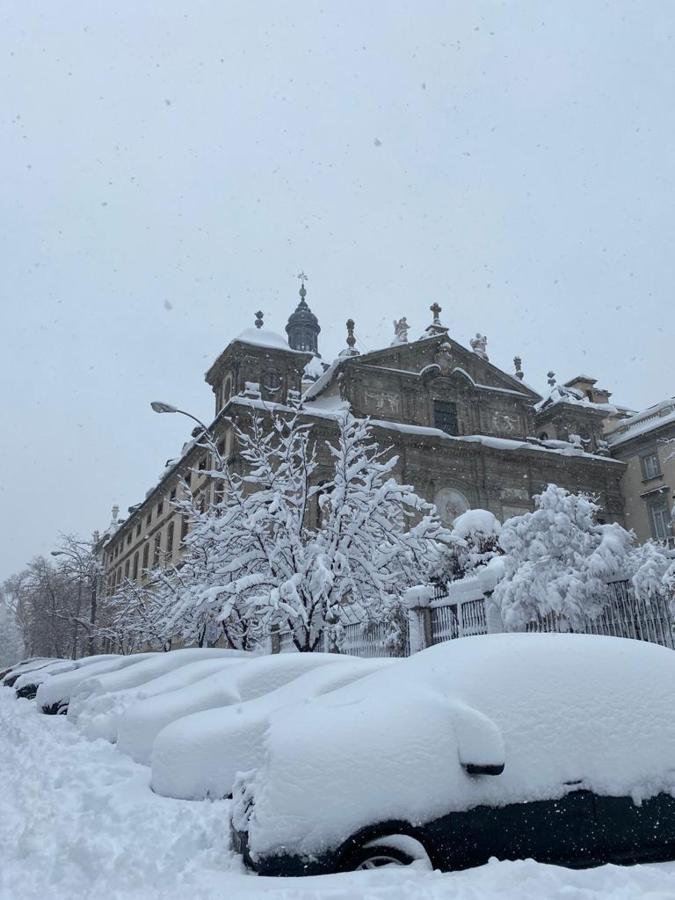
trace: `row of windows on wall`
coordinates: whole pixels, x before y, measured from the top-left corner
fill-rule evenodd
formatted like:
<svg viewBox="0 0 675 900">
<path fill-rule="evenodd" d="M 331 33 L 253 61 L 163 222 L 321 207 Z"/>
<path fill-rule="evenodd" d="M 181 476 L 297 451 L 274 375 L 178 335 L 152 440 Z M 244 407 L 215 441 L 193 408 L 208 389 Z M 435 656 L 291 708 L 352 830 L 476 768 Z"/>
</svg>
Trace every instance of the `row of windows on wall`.
<svg viewBox="0 0 675 900">
<path fill-rule="evenodd" d="M 157 567 L 162 559 L 162 551 L 166 560 L 171 560 L 175 550 L 175 520 L 172 519 L 166 528 L 166 536 L 164 537 L 165 529 L 160 528 L 154 535 L 152 539 L 148 538 L 144 543 L 142 549 L 137 550 L 132 557 L 128 558 L 123 565 L 117 566 L 112 581 L 112 586 L 117 587 L 124 578 L 134 580 L 138 580 L 145 570 Z M 180 520 L 181 524 L 181 542 L 188 533 L 188 519 L 183 515 Z"/>
<path fill-rule="evenodd" d="M 131 546 L 133 535 L 137 538 L 141 536 L 142 522 L 140 519 L 134 530 L 129 531 L 124 542 L 118 543 L 113 551 L 111 559 L 116 559 L 123 550 L 123 546 Z M 145 518 L 146 527 L 150 527 L 154 518 L 155 522 L 165 513 L 165 500 L 158 501 L 154 509 L 150 509 Z M 198 462 L 197 467 L 199 471 L 206 471 L 208 464 L 208 456 L 203 456 Z M 188 487 L 192 487 L 193 472 L 189 470 L 182 475 Z M 175 485 L 170 492 L 168 500 L 169 505 L 176 500 L 177 494 L 177 488 Z M 225 442 L 222 440 L 217 444 L 218 452 L 222 455 L 225 449 Z"/>
</svg>

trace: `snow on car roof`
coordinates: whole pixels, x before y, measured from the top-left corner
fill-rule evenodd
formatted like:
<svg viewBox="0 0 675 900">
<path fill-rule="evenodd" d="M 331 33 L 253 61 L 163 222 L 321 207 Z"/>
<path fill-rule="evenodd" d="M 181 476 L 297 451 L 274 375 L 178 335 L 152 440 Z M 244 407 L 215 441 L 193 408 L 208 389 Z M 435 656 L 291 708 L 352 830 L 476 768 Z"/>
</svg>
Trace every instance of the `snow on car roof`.
<svg viewBox="0 0 675 900">
<path fill-rule="evenodd" d="M 227 796 L 230 792 L 237 772 L 253 768 L 259 764 L 263 747 L 263 737 L 270 714 L 279 709 L 310 702 L 319 695 L 341 687 L 395 662 L 392 658 L 362 659 L 321 653 L 323 665 L 315 666 L 272 691 L 243 703 L 195 712 L 169 724 L 157 737 L 152 754 L 152 786 L 157 793 L 175 798 L 196 799 Z"/>
<path fill-rule="evenodd" d="M 267 757 L 251 783 L 255 802 L 249 822 L 249 846 L 254 857 L 286 844 L 307 855 L 334 846 L 365 825 L 384 820 L 429 821 L 452 810 L 561 797 L 573 783 L 605 794 L 641 797 L 675 789 L 675 722 L 672 715 L 672 698 L 675 693 L 675 653 L 663 647 L 624 639 L 566 634 L 500 634 L 461 639 L 432 647 L 396 665 L 317 700 L 308 711 L 300 708 L 273 716 L 267 738 Z M 500 776 L 468 776 L 460 764 L 461 752 L 479 732 L 485 738 L 484 755 L 499 753 L 497 736 L 503 741 L 505 769 Z M 472 734 L 466 732 L 478 721 L 483 725 Z M 495 726 L 496 732 L 484 727 L 486 718 Z M 474 752 L 481 751 L 480 742 L 473 741 Z"/>
</svg>

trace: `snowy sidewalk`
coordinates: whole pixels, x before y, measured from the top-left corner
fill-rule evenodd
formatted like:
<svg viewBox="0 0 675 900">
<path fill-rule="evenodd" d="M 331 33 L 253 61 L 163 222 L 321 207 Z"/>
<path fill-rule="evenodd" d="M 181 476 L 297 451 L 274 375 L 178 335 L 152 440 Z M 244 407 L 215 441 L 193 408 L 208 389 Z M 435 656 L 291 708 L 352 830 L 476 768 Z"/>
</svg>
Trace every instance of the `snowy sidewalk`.
<svg viewBox="0 0 675 900">
<path fill-rule="evenodd" d="M 148 788 L 149 770 L 128 760 L 107 743 L 86 741 L 65 717 L 40 716 L 32 703 L 15 700 L 12 690 L 0 689 L 0 900 L 209 900 L 267 898 L 271 900 L 444 900 L 591 900 L 595 898 L 669 900 L 675 899 L 675 864 L 627 868 L 613 867 L 577 872 L 525 862 L 492 864 L 469 872 L 444 875 L 404 869 L 307 879 L 277 880 L 257 878 L 243 872 L 239 862 L 228 850 L 227 801 L 189 803 L 158 797 Z"/>
</svg>

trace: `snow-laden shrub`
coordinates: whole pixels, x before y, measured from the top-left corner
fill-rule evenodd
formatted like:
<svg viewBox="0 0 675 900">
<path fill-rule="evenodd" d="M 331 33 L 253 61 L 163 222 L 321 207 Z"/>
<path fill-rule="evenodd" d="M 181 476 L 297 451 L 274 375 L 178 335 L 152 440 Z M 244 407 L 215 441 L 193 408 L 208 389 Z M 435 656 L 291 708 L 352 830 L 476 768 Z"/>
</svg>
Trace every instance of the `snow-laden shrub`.
<svg viewBox="0 0 675 900">
<path fill-rule="evenodd" d="M 626 569 L 634 536 L 617 524 L 600 524 L 595 520 L 599 507 L 589 495 L 571 493 L 557 485 L 549 484 L 541 494 L 535 497 L 535 511 L 507 520 L 502 527 L 499 542 L 504 554 L 504 576 L 494 589 L 493 599 L 500 609 L 505 627 L 515 629 L 551 613 L 563 617 L 573 626 L 598 615 L 609 598 L 607 579 Z"/>
<path fill-rule="evenodd" d="M 432 579 L 435 583 L 442 584 L 469 576 L 473 574 L 503 552 L 499 544 L 499 538 L 502 526 L 494 514 L 484 509 L 474 509 L 467 511 L 456 518 L 453 524 L 450 539 L 440 554 L 430 573 Z"/>
</svg>

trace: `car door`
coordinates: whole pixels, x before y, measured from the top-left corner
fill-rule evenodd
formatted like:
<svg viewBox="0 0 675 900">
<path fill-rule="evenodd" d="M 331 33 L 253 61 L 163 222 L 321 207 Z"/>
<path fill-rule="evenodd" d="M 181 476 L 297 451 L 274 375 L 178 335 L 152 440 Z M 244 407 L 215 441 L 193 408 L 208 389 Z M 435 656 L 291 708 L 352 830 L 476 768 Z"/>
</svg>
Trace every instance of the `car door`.
<svg viewBox="0 0 675 900">
<path fill-rule="evenodd" d="M 595 796 L 595 802 L 599 841 L 603 860 L 629 864 L 646 861 L 671 859 L 675 857 L 675 800 L 672 796 L 661 793 L 638 804 L 629 796 L 610 797 L 606 796 Z"/>
<path fill-rule="evenodd" d="M 532 858 L 542 862 L 578 865 L 588 864 L 597 860 L 598 847 L 594 800 L 592 793 L 573 785 L 568 785 L 564 795 L 558 799 L 512 804 L 501 807 L 479 806 L 467 811 L 452 813 L 424 826 L 423 842 L 432 852 L 432 862 L 445 870 L 461 869 L 486 863 L 492 856 L 501 859 L 517 859 Z"/>
</svg>

